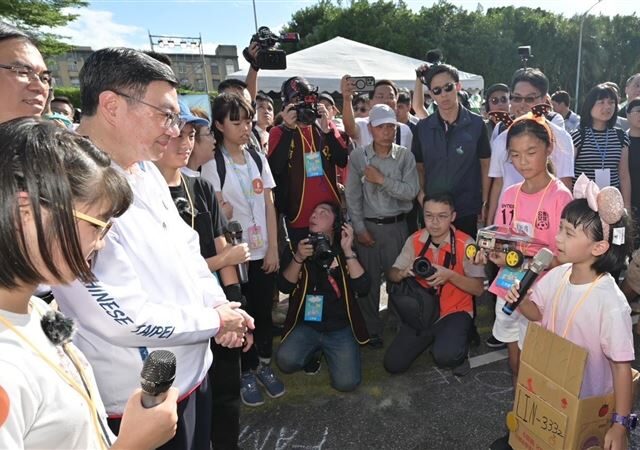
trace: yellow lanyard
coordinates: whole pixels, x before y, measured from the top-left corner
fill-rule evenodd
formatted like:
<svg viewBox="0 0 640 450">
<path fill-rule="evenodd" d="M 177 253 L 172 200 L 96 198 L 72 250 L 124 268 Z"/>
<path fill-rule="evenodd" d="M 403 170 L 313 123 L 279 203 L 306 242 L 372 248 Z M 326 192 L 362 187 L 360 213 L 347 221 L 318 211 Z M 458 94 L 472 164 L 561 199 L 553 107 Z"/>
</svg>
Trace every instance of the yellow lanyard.
<svg viewBox="0 0 640 450">
<path fill-rule="evenodd" d="M 195 218 L 195 214 L 194 205 L 190 194 L 189 189 L 181 172 L 180 175 L 181 182 L 185 190 L 187 198 L 189 203 L 191 215 L 191 228 L 194 229 Z"/>
<path fill-rule="evenodd" d="M 533 220 L 532 226 L 536 227 L 535 226 L 540 209 L 546 195 L 547 191 L 551 185 L 555 178 L 551 177 L 551 179 L 544 189 L 542 195 L 541 199 L 539 201 Z M 513 226 L 518 219 L 517 212 L 518 198 L 522 188 L 523 182 L 518 188 L 516 192 L 514 203 L 514 212 L 512 225 L 511 229 Z"/>
<path fill-rule="evenodd" d="M 305 143 L 307 148 L 309 148 L 309 152 L 312 153 L 316 152 L 314 133 L 313 134 L 313 129 L 314 128 L 310 127 L 311 138 L 311 142 L 308 141 L 304 134 L 304 133 L 300 127 L 297 127 L 298 131 L 300 134 L 303 144 L 303 154 L 306 153 L 305 148 Z"/>
<path fill-rule="evenodd" d="M 572 324 L 577 312 L 583 305 L 600 279 L 605 275 L 601 274 L 592 282 L 588 289 L 579 300 L 571 311 L 570 315 L 561 337 L 566 338 L 569 329 Z M 571 269 L 568 269 L 565 275 L 564 275 L 562 284 L 558 290 L 557 290 L 552 303 L 552 314 L 550 324 L 550 331 L 555 332 L 556 317 L 558 301 L 561 297 L 569 282 L 569 277 L 571 273 Z"/>
<path fill-rule="evenodd" d="M 108 447 L 105 441 L 109 438 L 100 431 L 100 426 L 98 422 L 98 411 L 91 397 L 95 397 L 95 393 L 90 392 L 89 384 L 85 380 L 85 376 L 82 367 L 72 349 L 68 345 L 63 344 L 67 355 L 78 372 L 78 374 L 87 388 L 87 392 L 55 363 L 40 350 L 22 333 L 10 322 L 0 315 L 0 322 L 8 329 L 13 332 L 21 339 L 48 365 L 72 388 L 85 400 L 90 411 L 95 431 L 102 449 L 106 450 Z M 35 308 L 35 305 L 29 304 Z"/>
</svg>

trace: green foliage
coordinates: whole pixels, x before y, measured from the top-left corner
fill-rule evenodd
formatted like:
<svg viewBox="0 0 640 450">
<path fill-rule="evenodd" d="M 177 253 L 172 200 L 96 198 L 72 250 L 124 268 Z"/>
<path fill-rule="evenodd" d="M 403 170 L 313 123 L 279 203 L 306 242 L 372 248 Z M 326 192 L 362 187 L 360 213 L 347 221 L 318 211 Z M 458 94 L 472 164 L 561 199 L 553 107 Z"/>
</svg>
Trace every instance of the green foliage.
<svg viewBox="0 0 640 450">
<path fill-rule="evenodd" d="M 79 87 L 60 87 L 54 89 L 54 98 L 62 96 L 67 97 L 73 103 L 74 107 L 78 108 L 82 108 L 81 103 L 80 91 Z"/>
<path fill-rule="evenodd" d="M 528 65 L 542 69 L 550 80 L 550 91 L 560 89 L 575 92 L 578 40 L 581 15 L 569 18 L 536 8 L 510 7 L 491 8 L 471 12 L 442 0 L 429 7 L 424 7 L 414 13 L 404 2 L 353 0 L 344 5 L 341 1 L 321 0 L 316 4 L 295 12 L 284 30 L 300 33 L 301 43 L 289 45 L 284 49 L 290 52 L 306 48 L 339 36 L 423 60 L 428 49 L 439 48 L 443 50 L 446 61 L 466 71 L 483 75 L 486 86 L 498 82 L 509 82 L 514 71 L 521 66 L 516 47 L 531 44 L 533 56 Z M 581 90 L 583 94 L 599 82 L 610 80 L 622 86 L 629 75 L 640 71 L 640 17 L 634 16 L 588 16 L 584 24 L 581 78 Z"/>
<path fill-rule="evenodd" d="M 84 0 L 0 0 L 0 18 L 15 25 L 21 29 L 33 35 L 38 42 L 38 47 L 44 56 L 67 52 L 70 47 L 59 41 L 60 36 L 52 33 L 43 31 L 43 28 L 63 26 L 76 18 L 78 14 L 72 14 L 65 8 L 75 8 L 87 6 L 88 2 Z"/>
</svg>

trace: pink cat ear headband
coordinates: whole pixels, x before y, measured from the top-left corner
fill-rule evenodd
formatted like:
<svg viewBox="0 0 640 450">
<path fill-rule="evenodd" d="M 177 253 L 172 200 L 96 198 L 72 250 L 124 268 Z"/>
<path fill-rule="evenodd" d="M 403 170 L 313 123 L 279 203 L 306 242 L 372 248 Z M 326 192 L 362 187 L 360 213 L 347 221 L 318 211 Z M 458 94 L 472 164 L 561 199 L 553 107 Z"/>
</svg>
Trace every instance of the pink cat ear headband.
<svg viewBox="0 0 640 450">
<path fill-rule="evenodd" d="M 574 185 L 573 194 L 575 199 L 586 199 L 590 208 L 599 215 L 602 223 L 603 235 L 605 240 L 609 241 L 610 226 L 620 221 L 625 214 L 624 202 L 622 195 L 618 189 L 610 186 L 601 189 L 583 173 L 579 176 Z M 621 228 L 614 228 L 613 244 L 620 245 L 624 244 L 625 240 L 624 226 Z"/>
</svg>

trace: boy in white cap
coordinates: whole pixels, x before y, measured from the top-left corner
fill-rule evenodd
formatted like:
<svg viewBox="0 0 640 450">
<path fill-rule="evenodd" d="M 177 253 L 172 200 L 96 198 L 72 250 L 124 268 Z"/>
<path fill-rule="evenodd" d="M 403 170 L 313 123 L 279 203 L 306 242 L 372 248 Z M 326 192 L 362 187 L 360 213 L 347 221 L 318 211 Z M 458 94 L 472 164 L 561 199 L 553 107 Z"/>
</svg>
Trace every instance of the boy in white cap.
<svg viewBox="0 0 640 450">
<path fill-rule="evenodd" d="M 350 155 L 346 187 L 345 191 L 348 211 L 357 237 L 356 247 L 359 259 L 370 276 L 372 285 L 368 296 L 359 299 L 361 309 L 365 319 L 370 337 L 370 345 L 375 348 L 383 347 L 382 336 L 384 324 L 379 316 L 380 285 L 381 275 L 389 270 L 400 252 L 408 234 L 405 216 L 412 208 L 412 203 L 419 191 L 419 183 L 415 160 L 410 150 L 394 143 L 397 123 L 395 111 L 385 104 L 377 104 L 370 109 L 368 128 L 374 140 L 370 144 L 356 149 Z"/>
</svg>

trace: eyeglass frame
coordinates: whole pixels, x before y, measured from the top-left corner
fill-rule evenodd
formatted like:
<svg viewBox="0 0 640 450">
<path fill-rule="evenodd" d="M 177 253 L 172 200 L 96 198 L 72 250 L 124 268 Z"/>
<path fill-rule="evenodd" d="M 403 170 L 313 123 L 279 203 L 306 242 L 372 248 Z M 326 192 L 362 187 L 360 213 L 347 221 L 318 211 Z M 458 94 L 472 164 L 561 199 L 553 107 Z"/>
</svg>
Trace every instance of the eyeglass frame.
<svg viewBox="0 0 640 450">
<path fill-rule="evenodd" d="M 54 88 L 55 82 L 51 71 L 44 71 L 38 74 L 30 67 L 26 65 L 14 65 L 0 64 L 0 68 L 12 71 L 15 74 L 19 77 L 27 76 L 29 82 L 33 81 L 37 78 L 40 83 L 47 86 L 48 89 Z M 45 75 L 49 75 L 49 81 L 46 81 L 41 78 Z M 19 72 L 22 71 L 23 73 Z"/>
<path fill-rule="evenodd" d="M 514 103 L 518 104 L 523 102 L 527 104 L 534 104 L 537 98 L 538 99 L 543 97 L 542 93 L 541 95 L 531 96 L 526 96 L 526 97 L 511 95 L 509 96 L 509 100 L 513 103 Z"/>
<path fill-rule="evenodd" d="M 111 91 L 118 95 L 129 99 L 142 104 L 158 111 L 165 115 L 165 121 L 162 127 L 168 130 L 175 126 L 177 127 L 179 131 L 182 131 L 187 122 L 183 119 L 181 119 L 179 113 L 170 112 L 157 106 L 153 105 L 133 96 L 126 94 L 116 90 L 111 89 Z"/>
<path fill-rule="evenodd" d="M 505 95 L 498 97 L 491 97 L 489 98 L 489 102 L 494 105 L 501 104 L 499 103 L 505 104 L 509 103 L 509 96 Z"/>
<path fill-rule="evenodd" d="M 103 240 L 112 227 L 113 223 L 110 219 L 107 223 L 101 220 L 78 211 L 74 209 L 72 213 L 75 218 L 86 222 L 101 228 L 98 238 L 99 241 Z"/>
<path fill-rule="evenodd" d="M 430 93 L 431 93 L 436 96 L 440 96 L 443 92 L 448 93 L 452 92 L 455 89 L 456 83 L 452 82 L 450 82 L 441 87 L 436 87 L 432 89 L 429 89 Z"/>
<path fill-rule="evenodd" d="M 423 215 L 425 222 L 429 222 L 431 223 L 436 222 L 441 223 L 439 222 L 444 222 L 451 219 L 452 215 L 452 213 L 447 214 L 445 218 L 444 213 L 440 214 L 432 215 L 427 216 L 428 213 L 425 212 Z"/>
</svg>

